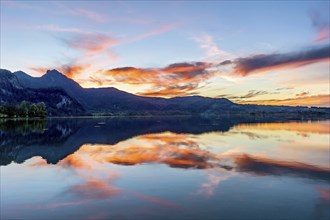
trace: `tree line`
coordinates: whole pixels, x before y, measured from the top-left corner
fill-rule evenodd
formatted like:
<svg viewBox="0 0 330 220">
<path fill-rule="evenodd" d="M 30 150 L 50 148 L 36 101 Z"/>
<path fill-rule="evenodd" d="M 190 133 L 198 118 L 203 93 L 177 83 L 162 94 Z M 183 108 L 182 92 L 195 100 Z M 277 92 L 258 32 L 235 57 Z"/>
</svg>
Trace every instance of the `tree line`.
<svg viewBox="0 0 330 220">
<path fill-rule="evenodd" d="M 0 105 L 0 117 L 7 117 L 11 118 L 18 117 L 26 117 L 24 118 L 31 117 L 43 117 L 41 118 L 47 117 L 47 110 L 46 106 L 44 102 L 34 103 L 26 102 L 28 101 L 24 101 L 20 103 L 15 105 L 11 104 L 6 104 Z"/>
</svg>

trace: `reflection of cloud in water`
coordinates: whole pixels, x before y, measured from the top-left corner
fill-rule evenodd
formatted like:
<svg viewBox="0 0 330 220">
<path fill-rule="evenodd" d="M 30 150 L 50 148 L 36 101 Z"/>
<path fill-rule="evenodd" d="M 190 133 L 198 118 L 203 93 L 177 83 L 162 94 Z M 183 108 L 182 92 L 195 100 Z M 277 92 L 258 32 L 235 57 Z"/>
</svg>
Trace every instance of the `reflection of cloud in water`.
<svg viewBox="0 0 330 220">
<path fill-rule="evenodd" d="M 270 123 L 248 124 L 240 124 L 235 126 L 235 129 L 239 129 L 240 130 L 244 129 L 255 130 L 273 130 L 271 131 L 277 130 L 294 131 L 302 133 L 302 132 L 307 133 L 329 134 L 330 132 L 330 121 L 314 121 L 312 122 L 286 122 Z"/>
<path fill-rule="evenodd" d="M 227 180 L 236 175 L 235 172 L 232 172 L 222 168 L 218 168 L 210 170 L 209 169 L 206 173 L 207 177 L 207 180 L 201 184 L 200 188 L 196 193 L 203 196 L 210 197 L 214 195 L 215 191 L 215 190 L 219 185 L 222 182 Z"/>
<path fill-rule="evenodd" d="M 173 209 L 180 209 L 179 205 L 175 203 L 165 199 L 163 199 L 159 197 L 146 195 L 138 192 L 130 192 L 130 194 L 136 197 L 151 203 L 154 204 L 159 205 L 166 208 Z"/>
<path fill-rule="evenodd" d="M 303 163 L 291 161 L 283 161 L 275 160 L 267 158 L 248 155 L 239 155 L 235 157 L 235 162 L 237 171 L 250 173 L 258 175 L 276 175 L 291 176 L 295 176 L 314 179 L 321 179 L 329 181 L 330 169 L 327 167 L 320 167 Z"/>
<path fill-rule="evenodd" d="M 156 163 L 165 164 L 177 168 L 193 168 L 198 169 L 219 168 L 223 168 L 227 170 L 233 170 L 237 172 L 245 172 L 256 175 L 276 175 L 297 176 L 307 178 L 312 178 L 329 180 L 329 167 L 321 167 L 299 162 L 276 160 L 265 157 L 249 155 L 241 152 L 225 152 L 221 154 L 216 154 L 204 149 L 199 146 L 198 140 L 193 138 L 193 136 L 184 134 L 177 134 L 166 132 L 166 133 L 142 135 L 128 141 L 120 143 L 116 145 L 84 145 L 75 153 L 76 157 L 70 156 L 59 163 L 74 166 L 89 166 L 77 161 L 77 157 L 86 158 L 89 160 L 100 164 L 109 163 L 124 165 L 134 165 L 146 163 Z"/>
<path fill-rule="evenodd" d="M 80 184 L 74 185 L 70 187 L 69 192 L 80 198 L 93 199 L 104 199 L 118 195 L 120 191 L 120 189 L 108 185 L 107 181 L 95 179 L 91 178 L 93 179 L 89 179 L 84 182 Z"/>
<path fill-rule="evenodd" d="M 211 160 L 217 158 L 208 151 L 201 149 L 196 141 L 195 141 L 187 135 L 167 133 L 153 135 L 153 134 L 144 135 L 137 137 L 137 141 L 128 146 L 118 145 L 113 146 L 105 145 L 83 145 L 78 152 L 83 153 L 87 153 L 95 160 L 102 163 L 108 162 L 109 163 L 125 165 L 133 165 L 145 163 L 161 163 L 166 164 L 172 167 L 185 168 L 196 168 L 203 169 L 213 167 Z"/>
<path fill-rule="evenodd" d="M 328 188 L 326 188 L 321 186 L 317 186 L 315 187 L 316 191 L 318 191 L 320 195 L 320 197 L 321 199 L 329 202 L 330 200 L 330 189 Z"/>
<path fill-rule="evenodd" d="M 32 209 L 39 209 L 43 210 L 48 209 L 56 209 L 69 206 L 69 207 L 74 206 L 79 206 L 86 203 L 86 201 L 82 200 L 78 201 L 66 202 L 60 202 L 48 204 L 36 205 L 28 205 L 27 208 Z"/>
<path fill-rule="evenodd" d="M 207 179 L 196 193 L 208 197 L 212 196 L 220 183 L 227 180 L 241 172 L 248 173 L 254 175 L 276 175 L 291 176 L 314 179 L 329 181 L 329 176 L 330 172 L 329 168 L 320 167 L 298 162 L 276 160 L 264 157 L 245 154 L 239 151 L 229 151 L 219 154 L 213 153 L 201 147 L 199 140 L 196 136 L 187 134 L 178 134 L 167 132 L 163 133 L 151 134 L 142 135 L 115 145 L 93 145 L 87 144 L 82 146 L 79 150 L 63 159 L 57 164 L 62 168 L 68 168 L 72 169 L 73 173 L 84 180 L 80 183 L 70 186 L 66 192 L 85 201 L 90 201 L 102 199 L 107 199 L 118 196 L 123 193 L 121 189 L 112 186 L 119 174 L 112 171 L 109 167 L 104 165 L 109 163 L 123 165 L 133 165 L 153 163 L 158 163 L 167 165 L 174 168 L 206 169 Z M 168 208 L 176 207 L 171 202 L 160 198 L 147 195 L 143 195 L 136 192 L 123 192 L 126 194 Z M 322 198 L 327 198 L 327 191 L 320 190 Z M 43 161 L 33 165 L 44 165 Z"/>
<path fill-rule="evenodd" d="M 75 168 L 79 168 L 90 169 L 93 167 L 87 161 L 83 159 L 77 154 L 71 154 L 61 161 L 58 164 L 64 167 Z"/>
</svg>

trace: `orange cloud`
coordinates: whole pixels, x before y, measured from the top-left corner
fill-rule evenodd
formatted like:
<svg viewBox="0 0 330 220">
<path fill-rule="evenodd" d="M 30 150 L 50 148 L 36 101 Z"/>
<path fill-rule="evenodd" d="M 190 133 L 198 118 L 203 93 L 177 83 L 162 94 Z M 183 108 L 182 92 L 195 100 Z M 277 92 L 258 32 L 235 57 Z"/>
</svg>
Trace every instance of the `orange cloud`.
<svg viewBox="0 0 330 220">
<path fill-rule="evenodd" d="M 64 64 L 59 64 L 58 66 L 54 67 L 42 68 L 44 67 L 30 67 L 31 70 L 37 72 L 41 74 L 45 74 L 47 71 L 48 70 L 53 69 L 57 69 L 57 70 L 65 75 L 70 78 L 74 78 L 77 75 L 84 72 L 85 71 L 91 66 L 87 64 L 83 64 L 73 63 L 73 62 L 68 64 L 62 65 Z"/>
<path fill-rule="evenodd" d="M 194 84 L 186 84 L 188 85 L 178 86 L 169 86 L 165 88 L 159 88 L 155 91 L 139 92 L 138 91 L 137 95 L 155 97 L 170 97 L 177 96 L 196 95 L 197 93 L 198 92 L 194 92 L 196 88 L 196 85 Z"/>
<path fill-rule="evenodd" d="M 104 34 L 94 33 L 81 33 L 83 34 L 78 34 L 72 38 L 68 40 L 64 41 L 68 44 L 68 46 L 74 49 L 77 49 L 85 51 L 88 55 L 94 55 L 98 53 L 102 52 L 108 49 L 113 46 L 117 45 L 119 43 L 118 40 L 114 39 L 114 38 Z"/>
<path fill-rule="evenodd" d="M 106 75 L 111 76 L 117 82 L 122 82 L 128 84 L 143 84 L 154 83 L 158 83 L 162 80 L 160 79 L 159 78 L 159 72 L 156 70 L 150 69 L 146 69 L 131 67 L 124 67 L 120 68 L 116 68 L 106 71 Z"/>
<path fill-rule="evenodd" d="M 144 146 L 137 143 L 136 144 L 118 148 L 110 148 L 107 146 L 98 146 L 100 147 L 84 145 L 79 151 L 81 152 L 85 152 L 91 155 L 93 159 L 101 163 L 110 163 L 126 165 L 133 165 L 145 163 L 161 163 L 166 164 L 172 167 L 185 168 L 207 168 L 212 167 L 212 163 L 208 161 L 213 158 L 208 152 L 199 148 L 196 142 L 190 139 L 185 135 L 168 134 L 164 134 L 152 135 L 153 134 L 139 136 L 138 141 L 153 143 L 153 146 Z"/>
<path fill-rule="evenodd" d="M 199 70 L 203 70 L 208 68 L 212 66 L 210 63 L 198 62 L 196 62 L 194 66 L 190 63 L 178 63 L 172 64 L 162 69 L 162 71 L 169 73 L 183 74 L 187 76 L 188 77 L 190 77 L 194 74 L 192 73 L 198 73 Z M 193 71 L 197 71 L 198 72 L 193 72 Z M 191 73 L 193 74 L 189 74 L 190 73 Z"/>
<path fill-rule="evenodd" d="M 50 68 L 38 67 L 29 67 L 29 69 L 40 74 L 44 74 L 48 71 L 46 70 L 53 69 L 55 68 Z"/>
<path fill-rule="evenodd" d="M 172 167 L 183 168 L 206 168 L 212 166 L 207 162 L 208 158 L 207 152 L 200 150 L 185 148 L 184 149 L 176 146 L 166 146 L 160 147 L 144 148 L 140 146 L 131 146 L 126 148 L 118 150 L 114 154 L 110 154 L 101 160 L 108 162 L 116 164 L 129 165 L 133 165 L 145 163 L 163 163 L 168 165 Z M 162 156 L 167 155 L 169 156 Z"/>
<path fill-rule="evenodd" d="M 83 159 L 76 154 L 72 154 L 70 155 L 69 155 L 65 158 L 59 162 L 59 166 L 60 165 L 64 167 L 67 167 L 77 169 L 77 168 L 90 169 L 92 168 L 90 164 L 86 162 L 87 161 Z"/>
<path fill-rule="evenodd" d="M 134 138 L 134 141 L 129 141 L 112 146 L 110 145 L 84 145 L 74 154 L 69 156 L 60 162 L 59 165 L 77 169 L 93 169 L 98 167 L 90 165 L 109 163 L 124 165 L 133 165 L 149 163 L 157 163 L 167 165 L 171 167 L 180 168 L 205 169 L 214 168 L 224 169 L 228 171 L 245 172 L 260 175 L 286 175 L 301 176 L 306 178 L 319 179 L 325 179 L 329 177 L 330 171 L 329 167 L 316 166 L 299 162 L 276 160 L 264 157 L 235 153 L 216 154 L 201 148 L 191 135 L 168 133 L 142 135 Z M 118 190 L 109 187 L 109 182 L 113 180 L 113 177 L 107 179 L 101 180 L 96 176 L 92 177 L 84 177 L 85 183 L 72 187 L 73 192 L 94 198 L 103 193 L 108 196 L 116 194 Z M 224 178 L 211 177 L 210 184 L 206 184 L 204 192 L 210 192 L 212 195 L 212 188 Z M 325 127 L 310 127 L 311 130 L 324 133 L 328 131 Z M 87 194 L 91 186 L 100 188 L 92 195 Z M 304 131 L 303 126 L 296 128 L 300 131 Z M 110 172 L 106 169 L 98 169 L 102 172 Z M 290 125 L 284 125 L 285 128 L 290 129 Z M 276 129 L 276 124 L 274 128 L 271 125 L 270 129 Z M 86 172 L 76 172 L 77 173 L 83 174 Z M 297 126 L 294 122 L 291 126 Z"/>
<path fill-rule="evenodd" d="M 268 105 L 275 105 L 279 106 L 283 105 L 290 106 L 315 106 L 326 107 L 330 107 L 330 95 L 313 95 L 314 96 L 293 97 L 295 98 L 279 99 L 260 100 L 246 101 L 237 101 L 237 103 L 242 104 L 249 104 Z"/>
<path fill-rule="evenodd" d="M 156 96 L 169 97 L 181 95 L 190 95 L 195 94 L 196 90 L 202 87 L 201 83 L 213 76 L 213 73 L 208 71 L 208 68 L 212 67 L 212 64 L 208 63 L 200 62 L 192 62 L 190 63 L 175 63 L 163 68 L 144 69 L 140 68 L 130 67 L 125 67 L 112 69 L 105 72 L 105 75 L 112 78 L 116 82 L 118 82 L 135 85 L 150 85 L 153 87 L 151 89 L 145 92 L 139 92 L 138 95 L 149 96 Z"/>
<path fill-rule="evenodd" d="M 91 66 L 87 64 L 70 63 L 72 64 L 69 64 L 63 65 L 59 67 L 59 71 L 63 73 L 68 77 L 70 78 L 74 78 L 77 75 L 84 72 L 86 70 Z"/>
</svg>

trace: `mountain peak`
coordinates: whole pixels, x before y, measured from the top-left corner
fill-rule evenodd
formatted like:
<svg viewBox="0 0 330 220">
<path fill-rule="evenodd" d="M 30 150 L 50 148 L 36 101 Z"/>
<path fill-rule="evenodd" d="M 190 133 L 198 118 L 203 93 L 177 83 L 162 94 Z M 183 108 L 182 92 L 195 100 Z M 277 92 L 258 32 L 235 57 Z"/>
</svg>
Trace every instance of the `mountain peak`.
<svg viewBox="0 0 330 220">
<path fill-rule="evenodd" d="M 47 75 L 58 75 L 65 76 L 65 75 L 55 69 L 51 69 L 53 70 L 46 70 L 48 71 L 44 74 Z"/>
<path fill-rule="evenodd" d="M 19 78 L 31 78 L 33 77 L 28 74 L 22 71 L 17 71 L 13 73 Z"/>
</svg>

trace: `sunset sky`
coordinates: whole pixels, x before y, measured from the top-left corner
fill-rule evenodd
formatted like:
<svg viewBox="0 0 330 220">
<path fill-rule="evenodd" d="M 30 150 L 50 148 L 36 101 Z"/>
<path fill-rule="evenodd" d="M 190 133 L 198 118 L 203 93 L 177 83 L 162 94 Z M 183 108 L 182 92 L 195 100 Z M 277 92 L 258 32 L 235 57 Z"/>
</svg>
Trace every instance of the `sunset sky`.
<svg viewBox="0 0 330 220">
<path fill-rule="evenodd" d="M 56 69 L 78 82 L 84 87 L 114 87 L 137 95 L 168 97 L 194 95 L 213 97 L 224 97 L 239 103 L 250 103 L 280 105 L 330 106 L 329 93 L 329 51 L 330 29 L 329 12 L 330 6 L 328 1 L 209 1 L 171 1 L 167 2 L 133 1 L 1 1 L 1 68 L 13 71 L 21 70 L 33 76 L 41 76 L 49 69 Z"/>
</svg>

